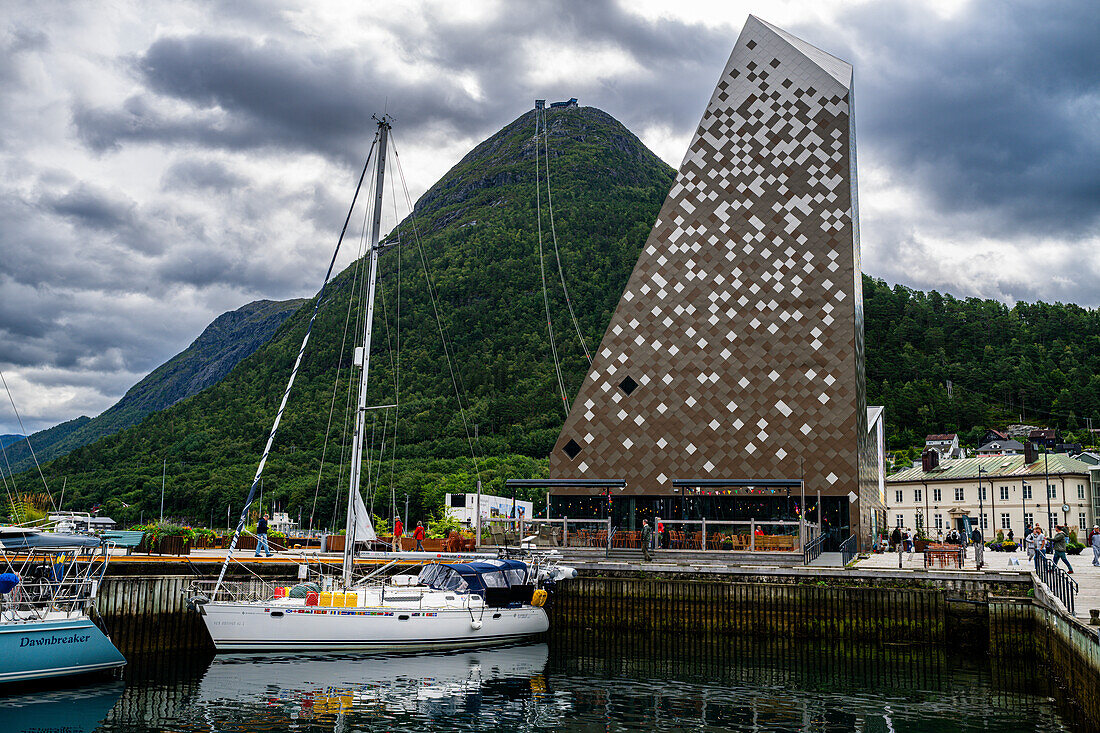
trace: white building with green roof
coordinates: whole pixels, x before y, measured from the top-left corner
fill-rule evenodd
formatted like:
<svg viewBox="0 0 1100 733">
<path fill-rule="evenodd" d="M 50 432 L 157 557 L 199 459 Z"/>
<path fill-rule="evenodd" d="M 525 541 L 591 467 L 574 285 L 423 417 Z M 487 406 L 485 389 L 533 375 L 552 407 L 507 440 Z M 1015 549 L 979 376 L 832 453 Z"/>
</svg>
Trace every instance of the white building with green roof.
<svg viewBox="0 0 1100 733">
<path fill-rule="evenodd" d="M 999 455 L 945 460 L 927 472 L 919 465 L 890 475 L 886 480 L 888 525 L 923 529 L 933 538 L 944 535 L 952 528 L 962 531 L 967 517 L 971 526 L 980 525 L 987 541 L 1003 530 L 1006 536 L 1011 529 L 1018 542 L 1023 537 L 1025 527 L 1038 523 L 1047 531 L 1055 525 L 1065 524 L 1081 533 L 1096 524 L 1100 511 L 1100 466 L 1093 466 L 1064 454 L 1048 454 L 1029 464 L 1023 455 Z"/>
</svg>

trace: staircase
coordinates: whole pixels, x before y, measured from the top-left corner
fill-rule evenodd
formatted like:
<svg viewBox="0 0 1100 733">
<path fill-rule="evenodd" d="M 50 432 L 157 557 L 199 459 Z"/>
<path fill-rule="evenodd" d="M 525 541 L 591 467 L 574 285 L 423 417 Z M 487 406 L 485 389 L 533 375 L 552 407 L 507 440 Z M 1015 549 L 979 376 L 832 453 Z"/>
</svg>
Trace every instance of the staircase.
<svg viewBox="0 0 1100 733">
<path fill-rule="evenodd" d="M 611 548 L 607 554 L 607 559 L 612 561 L 633 562 L 644 562 L 644 556 L 643 550 L 638 548 Z"/>
</svg>

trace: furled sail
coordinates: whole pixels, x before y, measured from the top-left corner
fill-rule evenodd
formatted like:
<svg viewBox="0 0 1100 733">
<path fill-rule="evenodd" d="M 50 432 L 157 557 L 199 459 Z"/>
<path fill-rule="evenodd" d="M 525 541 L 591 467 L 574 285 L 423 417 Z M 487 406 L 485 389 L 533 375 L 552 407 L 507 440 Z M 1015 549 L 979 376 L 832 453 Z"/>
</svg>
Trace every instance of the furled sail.
<svg viewBox="0 0 1100 733">
<path fill-rule="evenodd" d="M 363 499 L 360 492 L 356 491 L 354 495 L 354 536 L 356 541 L 369 541 L 376 540 L 377 536 L 372 523 Z"/>
</svg>

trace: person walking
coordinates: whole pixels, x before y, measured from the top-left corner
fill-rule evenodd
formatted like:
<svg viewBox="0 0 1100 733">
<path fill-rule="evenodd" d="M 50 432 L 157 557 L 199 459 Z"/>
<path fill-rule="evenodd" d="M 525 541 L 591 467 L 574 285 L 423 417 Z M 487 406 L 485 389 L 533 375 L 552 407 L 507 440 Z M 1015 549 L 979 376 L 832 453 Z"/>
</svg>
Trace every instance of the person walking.
<svg viewBox="0 0 1100 733">
<path fill-rule="evenodd" d="M 1046 539 L 1040 526 L 1036 525 L 1033 530 L 1034 553 L 1034 557 L 1036 572 L 1039 572 L 1041 567 L 1041 558 L 1045 560 Z"/>
<path fill-rule="evenodd" d="M 1093 566 L 1100 566 L 1100 526 L 1094 525 L 1091 535 L 1090 545 L 1093 550 Z"/>
<path fill-rule="evenodd" d="M 391 550 L 395 553 L 401 551 L 401 539 L 403 535 L 404 526 L 399 515 L 395 519 Z"/>
<path fill-rule="evenodd" d="M 1027 559 L 1032 562 L 1035 552 L 1035 545 L 1036 537 L 1034 528 L 1031 528 L 1029 532 L 1025 535 L 1024 542 L 1027 553 Z"/>
<path fill-rule="evenodd" d="M 1056 533 L 1052 539 L 1052 546 L 1054 558 L 1052 562 L 1052 567 L 1056 566 L 1060 559 L 1066 565 L 1069 574 L 1073 574 L 1073 570 L 1067 558 L 1066 552 L 1068 539 L 1067 530 L 1066 526 L 1056 527 Z"/>
<path fill-rule="evenodd" d="M 902 533 L 900 527 L 895 527 L 891 534 L 890 539 L 891 547 L 896 551 L 901 551 L 897 549 L 902 542 Z"/>
<path fill-rule="evenodd" d="M 422 522 L 418 521 L 417 526 L 414 530 L 413 536 L 416 541 L 416 551 L 425 551 L 422 542 L 425 536 L 425 531 Z"/>
<path fill-rule="evenodd" d="M 984 539 L 979 527 L 975 526 L 971 534 L 970 539 L 974 546 L 976 569 L 981 570 L 984 564 Z"/>
<path fill-rule="evenodd" d="M 1008 532 L 1007 537 L 1008 542 L 1013 543 L 1014 543 L 1014 534 L 1012 529 L 1010 528 Z M 1015 550 L 1014 551 L 1018 549 L 1018 547 L 1013 549 Z"/>
<path fill-rule="evenodd" d="M 644 558 L 646 562 L 651 561 L 651 546 L 653 538 L 653 532 L 652 528 L 647 520 L 643 520 L 642 533 L 642 546 Z"/>
<path fill-rule="evenodd" d="M 268 515 L 264 514 L 257 523 L 256 531 L 257 541 L 255 556 L 257 557 L 261 556 L 261 552 L 265 552 L 267 557 L 271 557 L 272 555 L 269 544 L 268 535 Z"/>
</svg>

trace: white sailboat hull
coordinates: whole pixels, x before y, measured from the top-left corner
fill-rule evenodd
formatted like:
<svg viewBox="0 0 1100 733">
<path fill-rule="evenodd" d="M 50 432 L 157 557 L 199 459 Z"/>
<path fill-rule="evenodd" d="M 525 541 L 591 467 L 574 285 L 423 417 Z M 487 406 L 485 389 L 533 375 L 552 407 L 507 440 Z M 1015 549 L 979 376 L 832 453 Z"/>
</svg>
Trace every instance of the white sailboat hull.
<svg viewBox="0 0 1100 733">
<path fill-rule="evenodd" d="M 545 632 L 549 627 L 548 617 L 541 607 L 526 605 L 516 608 L 430 609 L 289 607 L 254 603 L 210 602 L 201 607 L 202 618 L 218 651 L 333 651 L 356 650 L 370 651 L 452 649 L 476 647 L 518 641 Z"/>
</svg>

